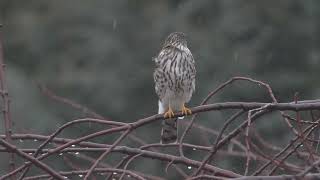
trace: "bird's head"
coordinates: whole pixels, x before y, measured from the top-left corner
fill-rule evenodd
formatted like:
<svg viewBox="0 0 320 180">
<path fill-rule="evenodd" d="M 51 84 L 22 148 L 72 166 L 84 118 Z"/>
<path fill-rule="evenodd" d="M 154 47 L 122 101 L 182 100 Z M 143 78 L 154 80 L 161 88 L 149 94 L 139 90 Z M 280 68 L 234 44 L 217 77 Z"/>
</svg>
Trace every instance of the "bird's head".
<svg viewBox="0 0 320 180">
<path fill-rule="evenodd" d="M 165 46 L 171 45 L 172 46 L 179 46 L 181 45 L 187 47 L 187 45 L 186 34 L 181 32 L 174 32 L 170 34 L 166 39 L 164 45 Z"/>
</svg>

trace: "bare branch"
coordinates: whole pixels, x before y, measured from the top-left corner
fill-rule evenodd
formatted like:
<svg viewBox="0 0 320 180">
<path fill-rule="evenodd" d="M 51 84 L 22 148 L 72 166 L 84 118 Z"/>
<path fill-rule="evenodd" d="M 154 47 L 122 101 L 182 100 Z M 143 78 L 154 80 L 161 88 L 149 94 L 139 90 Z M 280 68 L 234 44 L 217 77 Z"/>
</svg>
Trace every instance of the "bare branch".
<svg viewBox="0 0 320 180">
<path fill-rule="evenodd" d="M 278 103 L 270 86 L 266 83 L 246 77 L 234 77 L 221 85 L 207 96 L 199 106 L 192 108 L 193 115 L 190 123 L 181 122 L 186 128 L 179 142 L 170 144 L 146 143 L 143 139 L 133 135 L 135 130 L 164 119 L 163 114 L 158 114 L 132 121 L 129 123 L 107 120 L 93 111 L 68 99 L 56 95 L 45 87 L 41 89 L 46 95 L 57 101 L 87 113 L 96 118 L 87 118 L 73 120 L 61 126 L 48 136 L 37 134 L 10 134 L 10 143 L 7 138 L 8 131 L 1 135 L 0 143 L 3 147 L 0 152 L 11 153 L 13 152 L 27 161 L 21 166 L 0 177 L 0 179 L 13 178 L 17 174 L 21 172 L 19 179 L 35 179 L 39 178 L 58 179 L 76 175 L 85 179 L 90 179 L 101 175 L 109 179 L 114 177 L 124 179 L 128 176 L 134 179 L 165 179 L 166 173 L 170 175 L 167 169 L 173 166 L 184 179 L 215 179 L 238 178 L 253 179 L 257 178 L 248 175 L 249 171 L 255 171 L 252 175 L 259 175 L 267 170 L 270 175 L 277 173 L 277 176 L 258 176 L 262 179 L 309 178 L 315 177 L 319 174 L 310 174 L 318 167 L 320 157 L 315 146 L 311 144 L 320 142 L 312 133 L 318 127 L 320 120 L 311 112 L 311 120 L 301 116 L 300 111 L 312 112 L 312 110 L 320 110 L 320 100 L 298 101 L 296 97 L 294 102 Z M 271 103 L 251 102 L 219 102 L 206 104 L 213 96 L 235 81 L 247 81 L 264 87 L 271 99 Z M 276 146 L 263 138 L 255 128 L 254 124 L 263 116 L 272 112 L 280 112 L 279 118 L 285 120 L 288 131 L 293 137 L 286 147 Z M 221 111 L 223 110 L 239 111 L 227 119 L 220 130 L 211 129 L 195 123 L 196 114 L 212 111 Z M 133 161 L 152 160 L 166 163 L 163 169 L 163 177 L 152 176 L 143 171 L 132 171 L 128 165 Z M 96 123 L 104 125 L 105 129 L 75 138 L 58 138 L 62 131 L 66 131 L 82 123 Z M 222 169 L 210 162 L 212 158 L 220 159 L 233 157 L 240 158 L 243 163 L 244 176 L 227 169 Z M 56 158 L 60 158 L 71 167 L 72 171 L 55 170 L 41 160 L 59 154 Z M 193 126 L 205 140 L 205 145 L 198 145 L 190 143 L 183 143 L 185 137 Z M 19 148 L 13 145 L 14 140 L 18 140 L 22 143 L 35 139 L 41 142 L 38 146 L 28 149 Z M 106 137 L 112 134 L 121 134 L 112 144 L 94 142 L 93 138 Z M 25 177 L 32 164 L 49 174 Z M 207 153 L 201 161 L 185 157 L 183 150 L 191 149 L 195 154 L 200 155 Z M 137 147 L 131 147 L 119 144 L 126 139 L 139 143 Z M 114 165 L 111 159 L 112 154 L 120 155 L 122 159 Z M 76 164 L 76 160 L 71 158 L 80 158 L 88 163 L 82 165 Z M 98 158 L 90 157 L 90 153 L 101 153 Z M 238 126 L 230 126 L 234 121 L 241 120 Z M 211 134 L 216 138 L 214 143 L 210 145 Z M 178 155 L 166 150 L 170 148 L 177 151 Z M 181 112 L 177 112 L 174 117 L 184 116 Z M 289 174 L 283 175 L 279 172 L 279 168 Z M 192 173 L 182 168 L 195 169 Z M 252 166 L 253 162 L 258 162 L 258 166 Z M 246 112 L 248 116 L 240 116 Z M 295 113 L 296 117 L 289 115 Z M 5 90 L 0 92 L 4 95 Z M 266 169 L 271 165 L 270 169 Z"/>
<path fill-rule="evenodd" d="M 11 139 L 12 129 L 12 125 L 13 125 L 10 112 L 10 103 L 9 94 L 6 85 L 4 69 L 5 65 L 4 60 L 3 45 L 2 28 L 2 24 L 0 27 L 0 92 L 2 100 L 2 105 L 3 109 L 1 110 L 3 114 L 4 124 L 5 136 L 6 134 L 5 140 L 10 143 L 12 143 L 12 137 Z M 12 170 L 16 169 L 15 168 L 14 157 L 14 153 L 12 153 L 8 156 L 10 156 L 9 167 Z M 11 178 L 14 179 L 14 177 Z"/>
<path fill-rule="evenodd" d="M 2 139 L 0 139 L 0 144 L 5 147 L 7 148 L 21 157 L 26 159 L 33 163 L 35 165 L 51 175 L 52 176 L 57 179 L 63 180 L 65 178 L 51 168 L 45 164 L 31 156 L 30 156 L 27 154 L 18 149 L 14 146 Z"/>
</svg>

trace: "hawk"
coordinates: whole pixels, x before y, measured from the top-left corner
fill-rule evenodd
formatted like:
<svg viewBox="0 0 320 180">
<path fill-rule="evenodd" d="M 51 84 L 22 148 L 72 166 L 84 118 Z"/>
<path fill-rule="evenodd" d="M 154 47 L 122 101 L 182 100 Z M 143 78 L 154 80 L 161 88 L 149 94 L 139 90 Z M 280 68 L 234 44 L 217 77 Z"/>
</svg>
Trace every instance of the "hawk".
<svg viewBox="0 0 320 180">
<path fill-rule="evenodd" d="M 167 37 L 159 54 L 154 59 L 156 66 L 154 73 L 155 91 L 159 98 L 158 104 L 159 108 L 158 113 L 160 114 L 164 113 L 164 118 L 161 135 L 161 143 L 167 144 L 168 143 L 173 143 L 177 141 L 177 118 L 173 118 L 174 112 L 181 111 L 185 115 L 193 114 L 191 110 L 185 106 L 185 103 L 189 102 L 195 89 L 195 78 L 196 74 L 195 63 L 191 52 L 187 46 L 186 35 L 181 32 L 174 32 Z"/>
</svg>

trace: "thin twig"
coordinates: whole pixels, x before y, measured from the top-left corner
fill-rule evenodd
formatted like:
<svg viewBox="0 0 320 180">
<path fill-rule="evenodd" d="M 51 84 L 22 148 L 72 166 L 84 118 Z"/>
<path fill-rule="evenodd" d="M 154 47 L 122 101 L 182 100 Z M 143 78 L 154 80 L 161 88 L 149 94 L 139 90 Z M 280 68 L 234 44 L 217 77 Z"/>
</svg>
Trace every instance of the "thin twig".
<svg viewBox="0 0 320 180">
<path fill-rule="evenodd" d="M 53 134 L 49 136 L 47 140 L 42 143 L 38 148 L 38 149 L 33 156 L 36 157 L 37 157 L 40 151 L 54 138 L 66 128 L 72 125 L 86 122 L 90 122 L 104 124 L 116 126 L 121 126 L 125 125 L 125 123 L 109 121 L 105 120 L 95 119 L 90 118 L 86 118 L 84 119 L 80 119 L 74 120 L 65 124 L 57 129 Z M 29 169 L 32 164 L 28 165 L 30 166 L 27 166 L 23 173 L 20 175 L 19 180 L 22 180 L 25 176 L 27 173 Z"/>
<path fill-rule="evenodd" d="M 112 168 L 97 168 L 93 171 L 98 173 L 111 172 L 120 173 L 124 173 L 131 176 L 132 178 L 141 180 L 145 180 L 147 179 L 142 176 L 144 175 L 139 175 L 138 173 L 127 170 L 118 169 Z M 60 172 L 59 173 L 64 176 L 68 176 L 75 175 L 79 176 L 80 175 L 82 176 L 88 172 L 88 170 L 78 170 L 78 171 Z M 28 177 L 23 180 L 30 180 L 43 179 L 48 178 L 51 176 L 45 175 L 37 175 L 39 176 Z"/>
<path fill-rule="evenodd" d="M 72 100 L 58 95 L 52 91 L 47 87 L 43 84 L 39 83 L 37 83 L 41 93 L 42 93 L 48 97 L 49 98 L 54 100 L 58 102 L 69 106 L 75 109 L 90 115 L 97 119 L 101 119 L 109 121 L 113 121 L 112 119 L 108 118 L 107 118 L 87 107 Z M 146 142 L 132 134 L 129 134 L 129 138 L 138 143 L 145 146 Z"/>
<path fill-rule="evenodd" d="M 34 164 L 36 166 L 40 168 L 52 176 L 57 179 L 63 180 L 65 178 L 51 168 L 44 163 L 25 153 L 18 149 L 13 145 L 6 141 L 2 139 L 0 139 L 0 145 L 1 145 L 7 148 L 21 157 L 28 160 Z"/>
<path fill-rule="evenodd" d="M 250 138 L 249 133 L 251 125 L 251 121 L 252 113 L 254 112 L 258 113 L 261 112 L 269 106 L 271 104 L 268 104 L 260 108 L 254 109 L 249 111 L 248 114 L 247 126 L 245 134 L 246 149 L 247 158 L 245 166 L 245 171 L 244 176 L 247 176 L 249 170 L 250 158 L 251 160 L 250 152 L 251 154 L 250 145 Z"/>
<path fill-rule="evenodd" d="M 210 161 L 215 154 L 218 150 L 218 145 L 220 141 L 222 135 L 228 126 L 241 115 L 246 111 L 240 110 L 242 111 L 239 111 L 230 117 L 224 124 L 221 130 L 220 131 L 219 135 L 218 135 L 214 145 L 210 151 L 210 153 L 206 161 L 203 161 L 203 165 L 198 168 L 193 175 L 195 176 L 199 174 L 202 168 L 206 163 L 210 163 Z"/>
<path fill-rule="evenodd" d="M 127 161 L 123 168 L 125 170 L 127 170 L 127 168 L 132 161 L 142 155 L 143 154 L 138 154 L 134 156 L 133 156 L 127 160 Z M 126 173 L 122 173 L 122 174 L 119 179 L 120 180 L 122 180 L 125 174 Z"/>
<path fill-rule="evenodd" d="M 10 112 L 10 103 L 9 94 L 7 88 L 5 77 L 5 71 L 4 69 L 5 65 L 4 60 L 3 40 L 2 31 L 2 24 L 0 27 L 0 87 L 2 102 L 2 107 L 3 109 L 1 110 L 3 114 L 4 124 L 5 135 L 6 135 L 5 139 L 8 143 L 12 143 L 12 136 L 11 138 L 12 130 L 13 130 L 12 127 L 13 125 Z M 9 167 L 11 171 L 15 169 L 14 157 L 14 153 L 10 153 L 9 156 L 10 158 L 9 163 Z M 15 179 L 15 177 L 10 178 L 13 179 Z"/>
<path fill-rule="evenodd" d="M 221 147 L 228 142 L 234 137 L 238 135 L 247 125 L 247 121 L 245 121 L 233 131 L 219 142 L 216 147 L 217 149 Z M 214 153 L 210 153 L 210 154 L 206 156 L 202 162 L 202 165 L 192 174 L 195 176 L 199 174 L 201 170 L 205 165 L 211 161 L 213 154 Z M 261 111 L 252 116 L 251 119 L 252 122 L 256 120 L 256 118 L 260 117 L 261 116 L 268 111 L 265 110 L 263 111 Z"/>
<path fill-rule="evenodd" d="M 270 160 L 257 170 L 252 174 L 252 176 L 256 176 L 258 175 L 273 162 L 275 162 L 275 160 L 287 151 L 299 138 L 300 137 L 296 137 L 284 148 L 283 149 L 283 150 L 278 153 Z M 313 128 L 317 126 L 315 125 L 310 125 L 310 126 L 306 128 L 303 132 L 304 133 L 309 131 Z"/>
<path fill-rule="evenodd" d="M 101 155 L 100 156 L 94 163 L 90 168 L 86 175 L 85 174 L 84 180 L 87 180 L 90 176 L 94 170 L 103 158 L 107 156 L 112 150 L 113 149 L 129 134 L 132 129 L 133 128 L 129 127 L 113 144 L 113 145 Z"/>
<path fill-rule="evenodd" d="M 301 147 L 306 139 L 306 138 L 307 137 L 310 136 L 310 135 L 316 127 L 318 127 L 317 125 L 313 125 L 308 133 L 307 130 L 305 133 L 307 134 L 304 136 L 305 138 L 304 138 L 300 140 L 302 141 L 295 146 L 294 147 L 291 151 L 287 153 L 288 154 L 284 156 L 280 161 L 281 164 L 284 161 L 291 155 L 295 152 L 297 151 L 297 149 Z M 276 170 L 277 170 L 279 166 L 277 164 L 269 173 L 269 175 L 273 175 Z M 300 138 L 297 136 L 298 139 L 297 140 L 301 139 Z"/>
</svg>

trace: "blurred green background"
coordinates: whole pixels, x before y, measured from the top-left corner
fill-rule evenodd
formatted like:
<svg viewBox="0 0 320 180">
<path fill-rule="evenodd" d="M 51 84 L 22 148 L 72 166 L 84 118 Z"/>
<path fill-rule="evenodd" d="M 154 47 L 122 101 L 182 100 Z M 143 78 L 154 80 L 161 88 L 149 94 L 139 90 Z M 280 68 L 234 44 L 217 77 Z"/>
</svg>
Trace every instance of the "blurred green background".
<svg viewBox="0 0 320 180">
<path fill-rule="evenodd" d="M 189 106 L 197 106 L 209 92 L 225 81 L 234 76 L 245 76 L 264 81 L 270 84 L 280 102 L 292 101 L 295 92 L 300 92 L 300 99 L 317 99 L 320 95 L 320 84 L 318 80 L 320 73 L 320 1 L 312 0 L 271 0 L 265 1 L 243 0 L 234 1 L 230 0 L 166 0 L 160 1 L 152 0 L 80 0 L 76 1 L 54 0 L 30 0 L 26 1 L 0 0 L 0 22 L 4 25 L 3 30 L 7 80 L 12 101 L 12 117 L 14 121 L 14 132 L 23 133 L 39 133 L 48 135 L 61 125 L 74 119 L 88 117 L 85 112 L 80 112 L 49 99 L 39 92 L 36 82 L 40 82 L 57 94 L 84 105 L 102 115 L 115 121 L 132 122 L 140 118 L 155 114 L 157 110 L 157 97 L 154 91 L 152 72 L 154 68 L 152 57 L 157 55 L 166 36 L 172 31 L 182 31 L 188 35 L 188 44 L 196 61 L 197 71 L 196 91 Z M 262 87 L 243 82 L 237 83 L 215 97 L 211 102 L 238 101 L 250 101 L 271 102 L 270 98 Z M 279 117 L 268 116 L 267 121 L 259 121 L 257 126 L 270 141 L 279 145 L 285 145 L 291 136 L 283 122 Z M 232 114 L 228 111 L 204 113 L 199 117 L 198 123 L 207 127 L 218 130 L 226 118 Z M 160 142 L 160 121 L 134 133 L 149 143 Z M 61 137 L 77 137 L 97 130 L 99 126 L 85 124 L 69 128 Z M 164 174 L 163 163 L 150 162 L 149 172 L 155 174 Z M 242 168 L 231 161 L 222 160 L 214 162 L 221 167 L 234 167 L 235 171 L 243 172 Z M 197 131 L 192 131 L 186 141 L 204 145 Z M 7 162 L 0 160 L 0 175 L 6 171 Z M 110 142 L 114 139 L 103 137 L 98 142 Z M 189 157 L 199 159 L 200 155 L 189 153 Z M 146 167 L 138 161 L 133 168 Z M 209 136 L 210 143 L 214 142 L 214 136 Z M 171 177 L 179 176 L 173 170 Z M 3 120 L 0 125 L 3 133 Z M 57 164 L 64 162 L 57 160 Z"/>
</svg>

